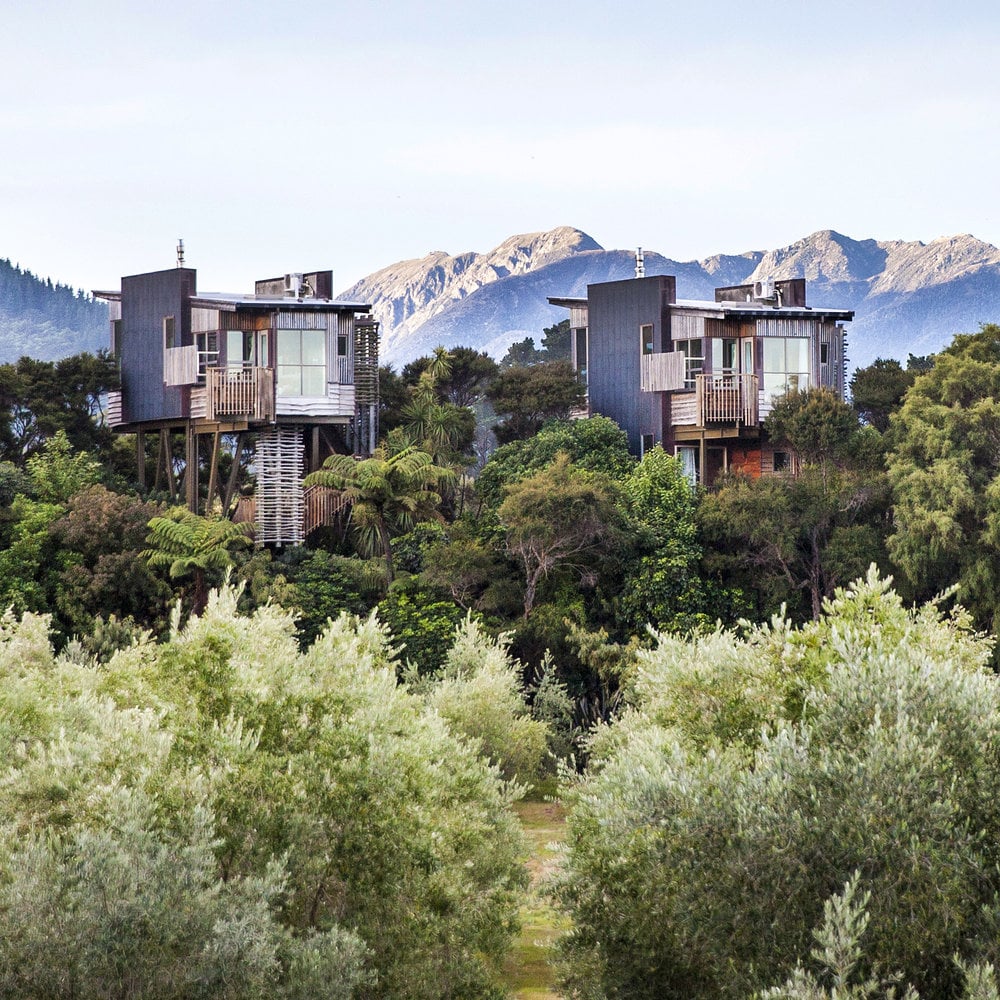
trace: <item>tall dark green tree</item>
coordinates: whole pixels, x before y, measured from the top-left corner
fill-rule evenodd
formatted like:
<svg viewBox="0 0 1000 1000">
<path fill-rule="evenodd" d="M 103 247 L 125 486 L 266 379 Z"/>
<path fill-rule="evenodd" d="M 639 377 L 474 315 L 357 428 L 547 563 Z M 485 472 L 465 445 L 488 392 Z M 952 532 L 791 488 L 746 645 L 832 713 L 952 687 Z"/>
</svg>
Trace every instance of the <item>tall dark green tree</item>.
<svg viewBox="0 0 1000 1000">
<path fill-rule="evenodd" d="M 496 413 L 505 419 L 493 429 L 501 443 L 532 436 L 549 419 L 566 419 L 571 411 L 585 403 L 586 391 L 571 364 L 565 361 L 555 361 L 530 366 L 504 369 L 494 380 L 487 393 Z"/>
<path fill-rule="evenodd" d="M 894 419 L 888 465 L 894 500 L 894 528 L 888 541 L 889 553 L 917 594 L 928 596 L 958 582 L 960 601 L 973 613 L 979 626 L 996 632 L 1000 624 L 1000 384 L 1000 325 L 985 324 L 977 334 L 958 335 L 950 346 L 935 356 L 933 367 L 916 379 Z"/>
<path fill-rule="evenodd" d="M 706 542 L 711 546 L 710 562 L 726 576 L 730 567 L 744 573 L 763 598 L 762 614 L 773 614 L 784 601 L 796 605 L 800 596 L 805 598 L 804 614 L 818 619 L 824 599 L 875 562 L 885 563 L 883 541 L 887 525 L 888 491 L 882 468 L 878 434 L 860 429 L 856 414 L 830 391 L 822 389 L 790 394 L 775 404 L 764 425 L 770 438 L 795 450 L 800 468 L 794 476 L 727 479 L 718 491 L 705 495 L 700 514 Z"/>
<path fill-rule="evenodd" d="M 100 402 L 104 393 L 118 386 L 118 375 L 113 359 L 103 352 L 97 355 L 79 354 L 56 362 L 38 361 L 24 356 L 14 364 L 0 365 L 0 459 L 22 464 L 59 431 L 64 431 L 73 449 L 95 452 L 109 451 L 111 438 L 110 431 L 103 423 Z"/>
<path fill-rule="evenodd" d="M 879 358 L 868 367 L 855 370 L 850 382 L 850 390 L 853 407 L 863 422 L 883 433 L 888 429 L 891 415 L 898 410 L 907 391 L 916 378 L 917 371 L 911 368 L 904 369 L 900 363 L 894 359 Z"/>
</svg>

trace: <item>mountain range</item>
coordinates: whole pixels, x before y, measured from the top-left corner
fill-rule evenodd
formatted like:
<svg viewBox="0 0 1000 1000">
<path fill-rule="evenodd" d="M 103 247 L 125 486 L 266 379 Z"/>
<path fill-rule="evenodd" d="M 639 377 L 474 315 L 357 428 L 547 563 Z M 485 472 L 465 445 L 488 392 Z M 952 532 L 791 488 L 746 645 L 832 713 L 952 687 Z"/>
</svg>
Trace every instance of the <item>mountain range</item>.
<svg viewBox="0 0 1000 1000">
<path fill-rule="evenodd" d="M 946 345 L 957 332 L 975 332 L 983 322 L 1000 321 L 1000 249 L 966 234 L 928 242 L 858 240 L 824 229 L 781 249 L 714 256 L 698 261 L 678 261 L 644 249 L 646 275 L 675 274 L 678 299 L 714 299 L 714 288 L 769 278 L 806 277 L 809 305 L 854 309 L 855 319 L 848 329 L 851 366 L 868 364 L 877 357 L 895 357 L 905 362 L 908 354 L 930 354 Z M 542 329 L 566 317 L 566 310 L 548 305 L 547 296 L 585 296 L 587 284 L 634 277 L 635 250 L 604 250 L 592 237 L 570 226 L 512 237 L 490 252 L 452 255 L 440 251 L 385 267 L 342 292 L 340 299 L 369 302 L 382 325 L 383 360 L 398 366 L 439 346 L 472 346 L 500 358 L 511 343 L 532 335 L 538 342 Z"/>
<path fill-rule="evenodd" d="M 806 277 L 810 305 L 854 309 L 856 319 L 847 327 L 851 366 L 865 366 L 876 358 L 931 354 L 949 343 L 956 333 L 976 331 L 983 322 L 1000 321 L 1000 249 L 968 235 L 939 238 L 930 242 L 858 240 L 824 229 L 781 249 L 712 256 L 700 261 L 680 261 L 644 249 L 646 275 L 675 274 L 679 299 L 714 299 L 714 288 L 768 278 Z M 543 329 L 567 317 L 566 310 L 548 305 L 548 296 L 585 297 L 587 284 L 634 277 L 635 250 L 606 250 L 581 230 L 566 226 L 548 231 L 512 236 L 490 252 L 453 255 L 440 251 L 391 265 L 371 274 L 336 296 L 342 300 L 371 303 L 382 328 L 382 358 L 397 367 L 439 345 L 475 347 L 501 358 L 510 344 L 531 335 L 539 343 Z M 39 278 L 6 260 L 0 260 L 0 363 L 25 354 L 47 360 L 108 346 L 106 305 L 68 287 Z"/>
</svg>

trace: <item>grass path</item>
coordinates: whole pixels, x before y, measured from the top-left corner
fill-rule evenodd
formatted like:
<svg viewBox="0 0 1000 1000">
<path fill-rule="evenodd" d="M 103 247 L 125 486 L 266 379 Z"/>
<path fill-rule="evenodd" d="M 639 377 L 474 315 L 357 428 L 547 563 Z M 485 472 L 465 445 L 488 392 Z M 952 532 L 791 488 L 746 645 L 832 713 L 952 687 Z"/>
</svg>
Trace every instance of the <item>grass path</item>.
<svg viewBox="0 0 1000 1000">
<path fill-rule="evenodd" d="M 521 911 L 522 929 L 505 967 L 505 979 L 517 1000 L 557 1000 L 558 996 L 553 987 L 554 973 L 550 962 L 553 942 L 567 926 L 565 918 L 560 916 L 540 892 L 540 883 L 555 865 L 555 853 L 549 845 L 563 840 L 565 833 L 565 811 L 559 804 L 546 802 L 520 802 L 515 807 L 521 821 L 529 849 L 526 861 L 533 882 Z"/>
</svg>

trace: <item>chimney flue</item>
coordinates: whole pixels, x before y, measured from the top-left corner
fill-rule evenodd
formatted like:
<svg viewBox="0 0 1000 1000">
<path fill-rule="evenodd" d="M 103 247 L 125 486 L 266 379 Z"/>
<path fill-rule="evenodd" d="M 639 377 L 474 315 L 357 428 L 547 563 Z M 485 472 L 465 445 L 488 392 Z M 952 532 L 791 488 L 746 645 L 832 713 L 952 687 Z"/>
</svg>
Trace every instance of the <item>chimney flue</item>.
<svg viewBox="0 0 1000 1000">
<path fill-rule="evenodd" d="M 184 268 L 184 246 L 183 239 L 179 238 L 176 249 L 177 261 L 176 268 Z"/>
<path fill-rule="evenodd" d="M 644 263 L 644 255 L 641 247 L 638 246 L 635 257 L 635 274 L 636 278 L 641 278 L 645 276 Z"/>
</svg>

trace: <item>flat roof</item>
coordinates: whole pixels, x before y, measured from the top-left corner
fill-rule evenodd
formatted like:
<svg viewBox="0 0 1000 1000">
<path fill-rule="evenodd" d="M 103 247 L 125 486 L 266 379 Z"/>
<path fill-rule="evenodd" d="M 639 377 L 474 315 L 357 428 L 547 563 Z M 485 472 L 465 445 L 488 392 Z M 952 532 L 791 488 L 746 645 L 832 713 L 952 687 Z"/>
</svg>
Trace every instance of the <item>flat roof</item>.
<svg viewBox="0 0 1000 1000">
<path fill-rule="evenodd" d="M 271 310 L 283 308 L 299 311 L 326 311 L 330 310 L 369 313 L 373 306 L 369 303 L 358 303 L 311 297 L 298 298 L 289 296 L 257 296 L 253 294 L 242 294 L 207 292 L 194 294 L 190 300 L 192 306 L 198 308 L 211 308 L 226 311 L 235 311 L 239 308 L 257 308 Z M 94 290 L 92 294 L 96 298 L 112 302 L 121 301 L 121 291 Z"/>
<path fill-rule="evenodd" d="M 854 310 L 819 306 L 778 306 L 762 301 L 738 302 L 720 302 L 705 300 L 679 299 L 669 305 L 670 310 L 708 312 L 718 316 L 739 315 L 762 317 L 769 315 L 778 315 L 783 317 L 814 318 L 819 315 L 850 321 L 855 315 Z M 584 297 L 564 297 L 550 296 L 547 300 L 550 304 L 567 308 L 588 306 L 589 300 Z"/>
<path fill-rule="evenodd" d="M 252 294 L 240 294 L 209 292 L 200 292 L 191 297 L 191 303 L 194 307 L 232 309 L 240 307 L 276 309 L 286 307 L 297 309 L 325 310 L 332 309 L 343 311 L 370 312 L 372 307 L 370 303 L 359 303 L 312 297 L 272 296 L 259 296 Z"/>
</svg>

